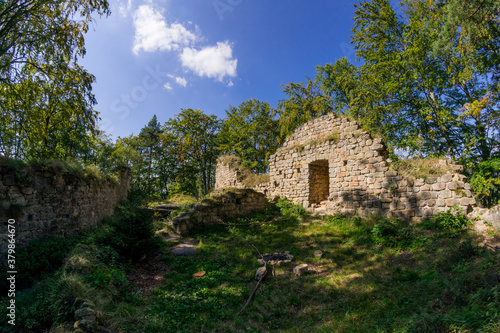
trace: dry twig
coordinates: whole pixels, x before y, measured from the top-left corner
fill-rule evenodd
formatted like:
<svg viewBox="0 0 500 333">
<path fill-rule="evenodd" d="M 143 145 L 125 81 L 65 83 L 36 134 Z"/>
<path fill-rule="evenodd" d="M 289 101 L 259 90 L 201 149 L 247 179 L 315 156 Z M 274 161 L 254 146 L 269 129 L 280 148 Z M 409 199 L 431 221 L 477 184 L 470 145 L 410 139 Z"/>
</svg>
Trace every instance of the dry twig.
<svg viewBox="0 0 500 333">
<path fill-rule="evenodd" d="M 252 244 L 249 245 L 251 245 L 255 248 L 261 258 L 264 262 L 265 273 L 262 275 L 257 284 L 248 298 L 244 306 L 236 315 L 237 316 L 242 312 L 243 312 L 250 302 L 253 296 L 257 290 L 260 284 L 264 278 L 267 274 L 267 263 L 264 259 L 264 258 L 258 249 Z"/>
</svg>

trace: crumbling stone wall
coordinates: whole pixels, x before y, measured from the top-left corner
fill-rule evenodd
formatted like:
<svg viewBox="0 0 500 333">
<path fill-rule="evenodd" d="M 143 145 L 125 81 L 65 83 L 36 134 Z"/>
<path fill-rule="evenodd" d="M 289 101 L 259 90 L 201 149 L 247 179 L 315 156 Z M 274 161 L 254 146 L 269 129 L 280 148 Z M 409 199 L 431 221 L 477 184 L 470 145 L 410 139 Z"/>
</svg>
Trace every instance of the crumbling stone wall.
<svg viewBox="0 0 500 333">
<path fill-rule="evenodd" d="M 316 119 L 298 128 L 270 158 L 270 182 L 264 186 L 268 196 L 286 197 L 305 207 L 314 207 L 324 201 L 325 196 L 324 191 L 328 191 L 327 200 L 322 204 L 327 213 L 339 212 L 364 216 L 376 213 L 391 216 L 410 218 L 417 220 L 431 216 L 441 211 L 445 211 L 455 204 L 469 212 L 475 204 L 475 200 L 470 190 L 470 185 L 465 182 L 465 177 L 459 173 L 461 167 L 443 159 L 439 162 L 449 173 L 421 178 L 400 175 L 392 169 L 386 147 L 380 138 L 372 138 L 370 134 L 360 128 L 356 122 L 330 114 Z M 324 170 L 328 164 L 328 187 Z"/>
<path fill-rule="evenodd" d="M 122 169 L 118 185 L 108 180 L 100 180 L 90 177 L 84 180 L 56 169 L 40 170 L 24 170 L 22 178 L 19 176 L 19 172 L 8 166 L 4 160 L 0 159 L 0 215 L 1 227 L 5 229 L 0 234 L 0 253 L 5 253 L 7 249 L 7 223 L 9 219 L 15 219 L 16 241 L 17 246 L 23 246 L 35 238 L 52 235 L 65 236 L 72 235 L 82 230 L 94 227 L 103 219 L 112 214 L 118 202 L 126 197 L 129 187 L 130 169 Z"/>
<path fill-rule="evenodd" d="M 215 189 L 230 188 L 246 188 L 241 182 L 241 173 L 238 169 L 233 167 L 230 163 L 219 159 L 216 169 L 215 176 Z"/>
<path fill-rule="evenodd" d="M 222 219 L 227 218 L 232 218 L 245 215 L 256 212 L 261 211 L 270 204 L 265 195 L 250 189 L 237 189 L 229 191 L 221 191 L 212 193 L 211 198 L 203 200 L 201 204 L 194 205 L 190 210 L 172 219 L 172 226 L 178 234 L 185 235 L 202 229 L 206 225 L 222 223 Z"/>
</svg>

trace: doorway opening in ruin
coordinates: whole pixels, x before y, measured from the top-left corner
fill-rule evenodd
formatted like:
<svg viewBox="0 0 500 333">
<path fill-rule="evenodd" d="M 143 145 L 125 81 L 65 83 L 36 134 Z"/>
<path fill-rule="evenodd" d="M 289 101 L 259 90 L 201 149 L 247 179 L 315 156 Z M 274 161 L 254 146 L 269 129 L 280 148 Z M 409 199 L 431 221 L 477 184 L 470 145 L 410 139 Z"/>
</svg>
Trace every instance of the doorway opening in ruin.
<svg viewBox="0 0 500 333">
<path fill-rule="evenodd" d="M 328 200 L 329 194 L 329 169 L 328 160 L 318 160 L 309 164 L 309 204 L 315 204 L 317 205 L 324 201 Z"/>
</svg>

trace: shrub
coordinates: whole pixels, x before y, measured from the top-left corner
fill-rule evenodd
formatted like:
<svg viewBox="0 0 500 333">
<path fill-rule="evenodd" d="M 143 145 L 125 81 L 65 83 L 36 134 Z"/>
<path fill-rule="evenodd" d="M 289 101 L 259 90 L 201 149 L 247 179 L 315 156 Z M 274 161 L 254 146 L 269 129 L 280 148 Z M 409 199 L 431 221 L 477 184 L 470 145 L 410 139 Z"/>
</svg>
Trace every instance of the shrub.
<svg viewBox="0 0 500 333">
<path fill-rule="evenodd" d="M 308 213 L 303 206 L 293 204 L 291 200 L 287 199 L 283 199 L 279 198 L 276 204 L 276 206 L 279 208 L 282 215 L 288 215 L 291 217 L 297 217 L 295 218 L 304 217 L 308 215 Z"/>
<path fill-rule="evenodd" d="M 19 247 L 16 252 L 17 283 L 19 288 L 29 287 L 35 281 L 52 274 L 60 268 L 63 263 L 65 258 L 79 241 L 78 237 L 63 238 L 61 237 L 52 236 L 48 238 L 39 238 L 32 241 L 25 247 Z M 2 292 L 6 287 L 6 280 L 2 278 L 1 286 Z M 4 272 L 8 271 L 5 268 Z"/>
<path fill-rule="evenodd" d="M 483 207 L 490 207 L 500 203 L 500 158 L 495 158 L 481 162 L 474 167 L 474 172 L 470 180 L 471 187 L 475 193 L 479 205 Z"/>
<path fill-rule="evenodd" d="M 407 223 L 403 221 L 395 219 L 386 219 L 384 218 L 375 225 L 372 230 L 372 235 L 373 241 L 377 244 L 398 249 L 404 249 L 409 247 L 414 241 L 413 231 L 411 227 L 409 227 Z"/>
<path fill-rule="evenodd" d="M 110 226 L 103 229 L 101 234 L 97 237 L 99 242 L 104 245 L 108 245 L 117 251 L 119 255 L 128 260 L 137 261 L 149 253 L 155 248 L 153 216 L 153 211 L 139 207 L 138 203 L 130 201 L 122 201 L 115 210 L 115 214 L 105 222 Z"/>
<path fill-rule="evenodd" d="M 458 206 L 452 206 L 448 211 L 444 212 L 440 212 L 428 220 L 430 221 L 424 222 L 423 226 L 429 229 L 440 229 L 455 230 L 462 229 L 471 225 L 472 225 L 472 222 L 468 220 L 466 216 Z"/>
</svg>

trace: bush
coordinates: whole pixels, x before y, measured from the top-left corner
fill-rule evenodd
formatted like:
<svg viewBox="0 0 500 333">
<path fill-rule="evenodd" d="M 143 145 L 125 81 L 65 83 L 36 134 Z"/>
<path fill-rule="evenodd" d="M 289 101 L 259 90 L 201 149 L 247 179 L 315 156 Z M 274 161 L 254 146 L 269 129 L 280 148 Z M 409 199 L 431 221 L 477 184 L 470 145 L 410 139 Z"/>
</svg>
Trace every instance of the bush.
<svg viewBox="0 0 500 333">
<path fill-rule="evenodd" d="M 309 214 L 308 213 L 303 206 L 293 204 L 291 200 L 287 199 L 283 199 L 279 198 L 276 204 L 276 206 L 279 208 L 282 215 L 287 215 L 291 217 L 295 217 L 297 218 L 301 217 L 305 217 Z"/>
<path fill-rule="evenodd" d="M 471 225 L 473 223 L 467 219 L 460 208 L 456 206 L 452 206 L 448 211 L 444 212 L 440 212 L 431 218 L 426 222 L 424 222 L 423 226 L 429 229 L 440 229 L 455 230 L 462 229 Z"/>
<path fill-rule="evenodd" d="M 120 256 L 127 260 L 137 261 L 152 251 L 155 247 L 153 216 L 153 212 L 147 209 L 141 208 L 137 203 L 129 201 L 122 201 L 115 210 L 115 214 L 106 220 L 108 227 L 104 227 L 101 232 L 97 237 L 97 242 L 103 245 L 108 245 L 117 251 Z"/>
<path fill-rule="evenodd" d="M 474 172 L 470 180 L 471 187 L 475 194 L 478 204 L 483 207 L 491 207 L 499 203 L 500 203 L 500 158 L 494 158 L 489 160 L 478 163 L 474 168 Z"/>
<path fill-rule="evenodd" d="M 18 288 L 22 288 L 29 287 L 35 281 L 52 274 L 58 270 L 63 263 L 65 258 L 79 241 L 78 237 L 63 238 L 61 237 L 51 236 L 48 238 L 39 238 L 32 241 L 25 247 L 19 247 L 16 251 L 17 282 Z M 1 288 L 2 294 L 7 286 L 6 281 L 2 276 Z M 9 271 L 4 268 L 3 272 Z"/>
<path fill-rule="evenodd" d="M 411 227 L 405 222 L 400 220 L 394 219 L 386 219 L 384 218 L 375 225 L 372 230 L 372 236 L 374 243 L 384 246 L 390 247 L 398 249 L 404 249 L 409 247 L 414 241 L 413 231 Z"/>
</svg>

